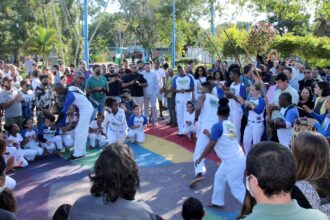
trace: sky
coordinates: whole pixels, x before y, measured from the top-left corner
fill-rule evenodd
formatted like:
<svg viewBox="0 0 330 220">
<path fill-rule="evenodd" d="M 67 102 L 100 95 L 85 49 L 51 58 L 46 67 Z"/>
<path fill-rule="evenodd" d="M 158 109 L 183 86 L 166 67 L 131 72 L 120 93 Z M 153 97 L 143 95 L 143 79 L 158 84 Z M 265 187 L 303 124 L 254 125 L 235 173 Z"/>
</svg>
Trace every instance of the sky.
<svg viewBox="0 0 330 220">
<path fill-rule="evenodd" d="M 216 26 L 223 23 L 230 22 L 234 23 L 238 21 L 242 21 L 255 23 L 258 21 L 266 19 L 266 14 L 262 13 L 258 15 L 256 15 L 247 7 L 241 8 L 236 5 L 235 5 L 228 3 L 228 0 L 216 0 L 214 5 L 219 5 L 219 7 L 223 8 L 221 16 L 218 9 L 216 12 L 215 15 L 215 26 Z M 112 0 L 109 4 L 106 11 L 110 13 L 114 13 L 120 11 L 120 5 L 117 0 Z M 211 28 L 210 27 L 209 16 L 204 16 L 206 17 L 199 19 L 199 24 L 205 29 Z"/>
</svg>

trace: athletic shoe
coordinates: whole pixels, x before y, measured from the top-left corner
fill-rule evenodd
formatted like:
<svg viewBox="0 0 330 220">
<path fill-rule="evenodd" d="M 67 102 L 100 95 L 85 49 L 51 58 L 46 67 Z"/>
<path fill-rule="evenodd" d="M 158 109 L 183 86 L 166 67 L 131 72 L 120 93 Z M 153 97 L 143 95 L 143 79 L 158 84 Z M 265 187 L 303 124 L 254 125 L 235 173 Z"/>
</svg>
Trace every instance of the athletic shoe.
<svg viewBox="0 0 330 220">
<path fill-rule="evenodd" d="M 67 159 L 70 160 L 75 160 L 80 159 L 86 157 L 84 156 L 76 157 L 72 155 Z"/>
</svg>

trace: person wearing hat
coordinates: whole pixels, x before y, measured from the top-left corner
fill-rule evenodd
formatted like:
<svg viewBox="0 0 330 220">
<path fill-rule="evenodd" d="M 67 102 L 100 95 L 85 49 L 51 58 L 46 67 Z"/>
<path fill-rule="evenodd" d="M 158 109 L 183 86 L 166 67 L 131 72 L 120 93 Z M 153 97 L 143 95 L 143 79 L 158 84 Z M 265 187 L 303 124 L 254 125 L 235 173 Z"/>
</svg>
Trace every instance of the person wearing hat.
<svg viewBox="0 0 330 220">
<path fill-rule="evenodd" d="M 16 124 L 22 129 L 23 124 L 22 113 L 22 107 L 21 102 L 23 99 L 21 94 L 19 94 L 18 90 L 12 87 L 12 81 L 13 80 L 8 77 L 4 77 L 2 80 L 3 91 L 1 91 L 0 96 L 0 103 L 2 107 L 4 110 L 5 122 L 6 126 L 10 125 L 11 124 Z"/>
<path fill-rule="evenodd" d="M 83 91 L 85 90 L 85 86 L 84 81 L 85 81 L 84 74 L 82 72 L 78 71 L 77 73 L 76 71 L 75 78 L 71 84 L 70 85 L 70 86 L 74 86 L 79 88 L 79 89 Z"/>
</svg>

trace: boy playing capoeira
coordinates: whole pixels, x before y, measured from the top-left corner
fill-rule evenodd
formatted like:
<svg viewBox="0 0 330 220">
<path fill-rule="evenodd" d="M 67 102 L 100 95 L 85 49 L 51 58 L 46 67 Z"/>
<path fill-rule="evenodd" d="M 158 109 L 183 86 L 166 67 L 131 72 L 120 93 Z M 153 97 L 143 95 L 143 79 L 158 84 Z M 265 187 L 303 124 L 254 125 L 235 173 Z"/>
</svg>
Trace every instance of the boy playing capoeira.
<svg viewBox="0 0 330 220">
<path fill-rule="evenodd" d="M 147 124 L 147 118 L 143 115 L 141 114 L 141 110 L 140 106 L 136 105 L 133 108 L 133 112 L 134 112 L 130 117 L 128 123 L 129 129 L 128 133 L 128 137 L 132 139 L 132 141 L 135 141 L 139 143 L 143 143 L 145 139 L 145 137 L 144 130 Z"/>
<path fill-rule="evenodd" d="M 125 112 L 123 109 L 119 108 L 119 105 L 115 98 L 109 97 L 105 100 L 105 104 L 108 109 L 107 108 L 108 113 L 105 119 L 104 124 L 106 125 L 107 129 L 107 135 L 108 143 L 111 144 L 119 142 L 120 143 L 124 143 L 125 140 L 127 136 L 127 130 L 128 128 L 126 120 Z"/>
<path fill-rule="evenodd" d="M 101 148 L 105 146 L 107 143 L 106 135 L 106 131 L 105 127 L 103 123 L 104 122 L 104 118 L 103 114 L 98 114 L 96 120 L 94 120 L 90 123 L 89 128 L 89 138 L 90 148 L 94 148 L 97 146 Z"/>
</svg>

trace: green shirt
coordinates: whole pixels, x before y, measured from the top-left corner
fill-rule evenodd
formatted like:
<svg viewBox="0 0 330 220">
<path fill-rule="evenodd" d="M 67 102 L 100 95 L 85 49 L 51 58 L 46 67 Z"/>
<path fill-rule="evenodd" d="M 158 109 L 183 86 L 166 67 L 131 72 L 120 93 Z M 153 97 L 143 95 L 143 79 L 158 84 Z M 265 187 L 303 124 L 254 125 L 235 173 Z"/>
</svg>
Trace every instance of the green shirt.
<svg viewBox="0 0 330 220">
<path fill-rule="evenodd" d="M 97 79 L 93 76 L 89 78 L 88 79 L 86 83 L 85 89 L 92 89 L 97 87 L 101 87 L 105 89 L 107 89 L 108 86 L 106 78 L 104 76 L 100 76 L 99 79 Z M 101 102 L 103 102 L 105 98 L 105 94 L 101 92 L 92 92 L 91 94 L 90 92 L 90 97 L 96 101 L 100 103 Z"/>
<path fill-rule="evenodd" d="M 259 204 L 255 205 L 253 209 L 251 214 L 247 216 L 244 220 L 300 220 L 326 220 L 328 219 L 326 215 L 320 211 L 315 209 L 305 209 L 299 206 L 296 200 L 292 200 L 292 202 L 288 204 L 279 205 L 265 204 Z"/>
</svg>

